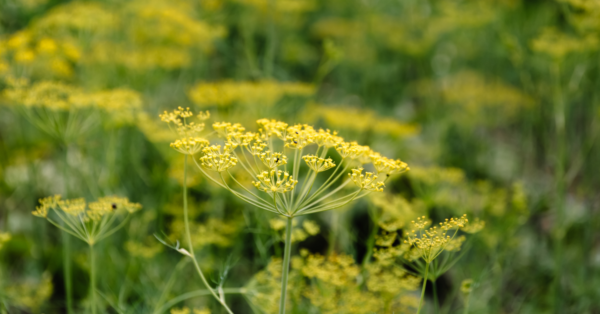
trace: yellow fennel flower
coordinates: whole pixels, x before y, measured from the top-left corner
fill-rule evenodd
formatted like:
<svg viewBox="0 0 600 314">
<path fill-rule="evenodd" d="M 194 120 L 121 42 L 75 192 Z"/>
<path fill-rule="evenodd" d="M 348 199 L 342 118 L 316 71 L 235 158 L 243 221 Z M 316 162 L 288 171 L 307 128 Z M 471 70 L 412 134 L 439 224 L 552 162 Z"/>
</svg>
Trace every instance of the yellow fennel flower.
<svg viewBox="0 0 600 314">
<path fill-rule="evenodd" d="M 280 193 L 284 193 L 293 190 L 296 185 L 299 182 L 293 178 L 289 173 L 279 170 L 272 170 L 269 172 L 265 171 L 258 175 L 257 176 L 258 181 L 253 181 L 254 186 L 260 190 L 266 192 Z"/>
<path fill-rule="evenodd" d="M 159 115 L 160 119 L 168 124 L 170 129 L 176 133 L 179 138 L 170 144 L 171 147 L 182 154 L 194 155 L 204 147 L 209 145 L 208 141 L 198 136 L 204 130 L 205 124 L 188 121 L 188 120 L 195 115 L 187 108 L 179 107 L 171 112 L 164 111 L 164 113 Z M 210 116 L 209 111 L 205 112 L 200 112 L 196 117 L 201 121 L 207 120 Z"/>
<path fill-rule="evenodd" d="M 232 156 L 230 146 L 225 146 L 223 152 L 221 152 L 221 145 L 211 145 L 213 146 L 206 147 L 201 151 L 205 154 L 200 159 L 202 166 L 208 169 L 213 171 L 222 172 L 236 165 L 238 161 L 237 158 Z"/>
<path fill-rule="evenodd" d="M 327 159 L 319 157 L 312 155 L 305 155 L 307 156 L 303 156 L 304 161 L 305 161 L 309 168 L 316 172 L 322 172 L 332 168 L 335 167 L 335 164 L 331 158 L 327 158 Z"/>
<path fill-rule="evenodd" d="M 141 209 L 141 205 L 136 203 L 131 203 L 127 198 L 112 196 L 106 197 L 102 197 L 93 202 L 87 203 L 83 198 L 64 200 L 58 195 L 38 200 L 40 204 L 32 214 L 39 217 L 47 219 L 51 223 L 60 229 L 74 236 L 91 245 L 92 245 L 114 233 L 124 225 L 129 215 Z M 56 219 L 61 220 L 64 224 L 57 224 Z"/>
<path fill-rule="evenodd" d="M 284 155 L 280 153 L 272 153 L 269 151 L 260 154 L 260 158 L 263 163 L 266 167 L 270 169 L 274 169 L 280 166 L 287 164 L 287 156 Z"/>
<path fill-rule="evenodd" d="M 383 187 L 385 186 L 384 182 L 377 181 L 378 176 L 370 172 L 366 172 L 364 175 L 362 174 L 363 168 L 356 169 L 352 169 L 352 173 L 349 175 L 354 183 L 362 190 L 381 192 L 383 191 Z"/>
</svg>

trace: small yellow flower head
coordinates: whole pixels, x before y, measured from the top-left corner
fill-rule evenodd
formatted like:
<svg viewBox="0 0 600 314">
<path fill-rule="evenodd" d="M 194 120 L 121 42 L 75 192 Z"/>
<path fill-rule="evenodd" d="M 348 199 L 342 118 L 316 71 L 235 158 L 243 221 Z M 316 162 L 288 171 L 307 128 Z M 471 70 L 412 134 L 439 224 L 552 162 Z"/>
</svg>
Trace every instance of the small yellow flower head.
<svg viewBox="0 0 600 314">
<path fill-rule="evenodd" d="M 370 148 L 366 146 L 363 146 L 359 145 L 355 142 L 348 143 L 344 142 L 338 144 L 335 148 L 343 159 L 348 157 L 354 159 L 358 158 L 364 154 L 369 152 Z"/>
<path fill-rule="evenodd" d="M 170 310 L 170 314 L 190 314 L 191 312 L 189 308 L 188 307 L 185 307 L 181 308 L 174 308 Z"/>
<path fill-rule="evenodd" d="M 267 139 L 273 136 L 280 138 L 282 140 L 286 140 L 288 127 L 288 124 L 280 121 L 274 120 L 264 119 L 260 119 L 256 122 L 259 126 L 259 129 L 264 138 Z"/>
<path fill-rule="evenodd" d="M 193 155 L 200 151 L 204 147 L 208 146 L 210 143 L 206 140 L 202 138 L 196 137 L 185 138 L 179 139 L 169 145 L 177 151 L 184 154 Z"/>
<path fill-rule="evenodd" d="M 278 218 L 274 218 L 269 220 L 270 227 L 274 230 L 277 231 L 284 229 L 286 226 L 286 222 L 283 220 Z"/>
<path fill-rule="evenodd" d="M 419 229 L 418 233 L 414 228 L 408 235 L 404 242 L 415 248 L 409 254 L 413 256 L 419 256 L 427 262 L 433 261 L 443 250 L 452 251 L 458 251 L 466 238 L 462 236 L 454 239 L 455 231 L 452 237 L 447 235 L 450 230 L 456 228 L 463 228 L 467 223 L 466 214 L 461 217 L 448 219 L 438 225 L 425 230 L 425 226 L 429 223 L 425 216 L 418 218 L 416 222 L 412 222 L 415 229 Z"/>
<path fill-rule="evenodd" d="M 263 152 L 264 148 L 268 145 L 266 143 L 259 139 L 258 138 L 255 142 L 250 145 L 249 146 L 248 150 L 253 156 L 259 155 Z"/>
<path fill-rule="evenodd" d="M 373 161 L 372 157 L 375 156 L 382 156 L 378 153 L 373 151 L 374 150 L 369 149 L 369 150 L 360 155 L 358 159 L 359 162 L 364 165 L 364 164 L 373 163 Z"/>
<path fill-rule="evenodd" d="M 40 206 L 36 206 L 36 211 L 32 212 L 33 215 L 39 217 L 46 218 L 48 213 L 48 210 L 57 207 L 59 202 L 61 201 L 61 196 L 59 195 L 55 195 L 49 197 L 43 198 L 39 200 Z"/>
<path fill-rule="evenodd" d="M 431 222 L 424 216 L 420 217 L 418 217 L 416 222 L 414 221 L 411 222 L 416 229 L 424 229 L 426 225 L 427 225 Z"/>
<path fill-rule="evenodd" d="M 475 218 L 474 222 L 468 224 L 462 228 L 463 231 L 467 233 L 472 234 L 480 232 L 485 226 L 485 221 L 480 220 L 479 218 Z"/>
<path fill-rule="evenodd" d="M 466 279 L 462 281 L 460 290 L 461 290 L 462 293 L 466 295 L 470 294 L 472 292 L 473 284 L 473 280 L 471 279 Z"/>
<path fill-rule="evenodd" d="M 313 236 L 319 233 L 320 232 L 320 228 L 318 224 L 311 220 L 304 220 L 302 225 L 304 229 L 309 235 Z"/>
<path fill-rule="evenodd" d="M 235 148 L 241 145 L 245 147 L 247 147 L 252 141 L 256 140 L 257 136 L 257 134 L 252 132 L 248 132 L 244 133 L 240 132 L 232 132 L 234 133 L 230 133 L 227 137 L 227 143 L 231 145 L 234 149 Z"/>
<path fill-rule="evenodd" d="M 296 125 L 288 128 L 287 133 L 285 147 L 296 149 L 302 149 L 308 145 L 314 143 L 314 139 L 316 132 L 311 126 L 307 125 Z"/>
<path fill-rule="evenodd" d="M 182 119 L 184 119 L 193 116 L 193 113 L 189 110 L 191 109 L 187 108 L 177 107 L 179 108 L 171 112 L 164 111 L 164 113 L 159 115 L 162 121 L 166 122 L 167 123 L 172 123 L 178 126 L 182 126 L 183 124 Z"/>
<path fill-rule="evenodd" d="M 210 117 L 210 112 L 208 111 L 204 112 L 199 112 L 197 116 L 199 118 L 197 119 L 203 120 L 201 121 L 208 120 Z"/>
<path fill-rule="evenodd" d="M 309 168 L 318 173 L 318 172 L 322 172 L 332 168 L 335 167 L 335 164 L 331 158 L 324 159 L 313 155 L 307 155 L 302 157 L 308 166 Z"/>
<path fill-rule="evenodd" d="M 228 132 L 227 133 L 227 129 L 231 127 L 231 123 L 227 122 L 216 122 L 212 124 L 214 130 L 221 136 L 226 137 Z"/>
<path fill-rule="evenodd" d="M 440 223 L 440 227 L 445 230 L 449 230 L 455 228 L 463 228 L 467 225 L 468 221 L 466 214 L 459 218 L 451 218 L 450 220 L 446 219 L 445 222 Z"/>
<path fill-rule="evenodd" d="M 198 135 L 203 131 L 205 127 L 204 123 L 187 122 L 187 119 L 193 116 L 193 113 L 187 108 L 178 107 L 178 109 L 171 112 L 166 111 L 160 115 L 161 120 L 170 124 L 172 123 L 176 126 L 174 130 L 180 138 L 170 144 L 171 147 L 181 153 L 193 155 L 199 151 L 209 143 Z M 207 112 L 200 112 L 198 116 L 201 121 L 207 119 L 211 115 Z"/>
<path fill-rule="evenodd" d="M 384 230 L 384 232 L 376 236 L 376 240 L 375 244 L 378 246 L 388 247 L 392 246 L 397 237 L 398 232 L 385 232 Z"/>
<path fill-rule="evenodd" d="M 280 193 L 284 193 L 293 190 L 298 181 L 293 179 L 294 178 L 288 174 L 290 173 L 279 170 L 272 170 L 268 172 L 266 170 L 257 176 L 258 181 L 253 181 L 253 185 L 260 190 L 266 192 Z"/>
<path fill-rule="evenodd" d="M 7 243 L 11 238 L 11 234 L 7 232 L 3 233 L 4 232 L 0 232 L 0 251 L 6 242 Z"/>
<path fill-rule="evenodd" d="M 202 150 L 205 155 L 200 158 L 201 165 L 206 168 L 213 171 L 222 172 L 236 165 L 238 161 L 237 158 L 232 156 L 230 146 L 225 146 L 223 152 L 221 152 L 221 145 L 213 145 L 208 147 L 203 148 Z"/>
<path fill-rule="evenodd" d="M 385 174 L 402 173 L 407 171 L 410 169 L 407 164 L 401 161 L 402 160 L 397 160 L 389 159 L 385 157 L 373 155 L 371 158 L 373 164 L 379 174 Z"/>
<path fill-rule="evenodd" d="M 287 157 L 284 155 L 280 153 L 272 153 L 269 151 L 260 154 L 260 158 L 266 167 L 270 169 L 274 169 L 280 166 L 287 164 Z"/>
<path fill-rule="evenodd" d="M 58 202 L 58 205 L 62 211 L 70 215 L 74 216 L 78 216 L 84 213 L 86 208 L 86 203 L 84 199 L 82 198 L 76 198 L 78 199 L 74 199 L 66 200 Z"/>
<path fill-rule="evenodd" d="M 115 211 L 124 210 L 129 213 L 133 213 L 141 209 L 143 207 L 137 203 L 133 203 L 129 202 L 128 198 L 113 196 L 99 198 L 96 202 L 92 202 L 88 204 L 88 210 L 86 213 L 89 219 L 96 221 L 99 221 L 104 215 L 115 212 Z"/>
<path fill-rule="evenodd" d="M 230 134 L 238 132 L 243 132 L 246 130 L 245 129 L 242 125 L 238 123 L 232 124 L 228 122 L 217 122 L 213 124 L 213 129 L 221 136 L 225 138 L 227 138 Z"/>
<path fill-rule="evenodd" d="M 320 130 L 315 134 L 314 138 L 314 142 L 320 147 L 324 146 L 328 148 L 333 147 L 342 142 L 343 142 L 343 138 L 337 136 L 337 132 L 335 130 L 333 133 L 329 130 L 318 129 Z"/>
<path fill-rule="evenodd" d="M 466 241 L 466 237 L 463 235 L 460 236 L 448 241 L 448 242 L 444 248 L 446 251 L 455 252 L 460 251 L 461 248 L 463 243 Z"/>
<path fill-rule="evenodd" d="M 377 176 L 370 172 L 366 172 L 364 175 L 362 174 L 363 168 L 359 168 L 357 169 L 352 169 L 352 171 L 349 175 L 355 184 L 362 189 L 369 191 L 382 192 L 385 185 L 384 182 L 377 181 Z"/>
</svg>

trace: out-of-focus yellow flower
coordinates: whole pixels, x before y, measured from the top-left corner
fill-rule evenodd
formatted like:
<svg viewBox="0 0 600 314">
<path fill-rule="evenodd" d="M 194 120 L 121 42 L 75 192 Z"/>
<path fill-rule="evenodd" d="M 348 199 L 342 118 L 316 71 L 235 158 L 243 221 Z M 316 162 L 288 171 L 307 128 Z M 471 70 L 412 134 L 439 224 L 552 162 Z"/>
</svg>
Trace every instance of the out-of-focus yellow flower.
<svg viewBox="0 0 600 314">
<path fill-rule="evenodd" d="M 75 110 L 85 108 L 97 108 L 111 115 L 112 123 L 132 123 L 136 118 L 136 113 L 141 107 L 141 98 L 138 93 L 127 89 L 117 89 L 94 92 L 85 91 L 78 87 L 58 82 L 50 81 L 43 81 L 32 84 L 28 84 L 27 80 L 19 79 L 11 79 L 7 81 L 9 87 L 2 92 L 1 96 L 8 104 L 15 105 L 22 105 L 29 108 L 38 107 L 54 110 Z"/>
<path fill-rule="evenodd" d="M 530 108 L 536 104 L 535 99 L 520 90 L 497 79 L 488 78 L 479 73 L 472 71 L 464 71 L 448 76 L 437 82 L 431 81 L 422 81 L 417 84 L 416 91 L 425 97 L 431 97 L 433 91 L 435 96 L 439 96 L 444 104 L 456 108 L 455 115 L 449 116 L 455 119 L 460 119 L 460 123 L 464 125 L 480 124 L 497 125 L 516 116 L 520 110 Z"/>
<path fill-rule="evenodd" d="M 438 226 L 434 226 L 426 230 L 425 228 L 429 223 L 425 216 L 419 218 L 415 221 L 413 221 L 413 228 L 404 242 L 414 247 L 422 259 L 428 264 L 434 260 L 445 250 L 449 247 L 450 249 L 455 250 L 459 247 L 462 241 L 454 242 L 457 230 L 467 226 L 468 220 L 464 214 L 463 217 L 447 219 Z M 447 235 L 449 231 L 454 229 L 456 230 L 452 236 Z"/>
<path fill-rule="evenodd" d="M 254 104 L 264 106 L 272 106 L 282 98 L 287 95 L 296 96 L 310 96 L 314 94 L 315 90 L 314 86 L 308 84 L 298 83 L 289 83 L 266 80 L 255 82 L 240 82 L 228 81 L 212 83 L 199 83 L 188 91 L 188 95 L 193 102 L 201 106 L 213 105 L 228 106 L 235 103 L 246 104 Z"/>
<path fill-rule="evenodd" d="M 146 259 L 150 259 L 162 251 L 164 246 L 157 242 L 153 244 L 149 245 L 140 242 L 132 241 L 127 241 L 125 244 L 125 248 L 131 256 L 138 257 Z M 154 241 L 154 238 L 150 239 Z"/>
<path fill-rule="evenodd" d="M 48 272 L 44 272 L 41 276 L 40 280 L 36 281 L 27 279 L 21 282 L 17 281 L 13 281 L 4 289 L 5 293 L 10 299 L 13 302 L 17 305 L 30 309 L 34 312 L 38 312 L 41 306 L 45 304 L 53 293 L 52 275 Z"/>
<path fill-rule="evenodd" d="M 562 60 L 569 54 L 595 51 L 600 47 L 597 38 L 595 34 L 589 34 L 582 37 L 575 37 L 559 31 L 553 28 L 545 28 L 539 36 L 531 41 L 531 46 L 534 51 L 546 54 L 557 60 Z"/>
<path fill-rule="evenodd" d="M 35 216 L 47 219 L 51 223 L 62 230 L 74 236 L 91 245 L 92 245 L 110 235 L 123 226 L 122 223 L 116 226 L 117 216 L 127 216 L 122 221 L 131 214 L 141 209 L 141 205 L 137 203 L 132 203 L 126 198 L 118 197 L 114 196 L 102 197 L 93 202 L 87 203 L 83 198 L 63 200 L 60 195 L 50 196 L 39 200 L 40 205 L 31 213 Z M 63 226 L 59 225 L 55 219 L 65 222 Z"/>
<path fill-rule="evenodd" d="M 6 242 L 7 243 L 11 238 L 11 234 L 7 232 L 0 232 L 0 250 L 2 250 L 2 248 Z"/>
<path fill-rule="evenodd" d="M 304 111 L 304 118 L 309 121 L 317 121 L 322 118 L 327 126 L 338 129 L 355 131 L 360 133 L 372 131 L 378 134 L 389 135 L 395 137 L 405 137 L 414 135 L 419 133 L 420 129 L 418 125 L 400 122 L 395 119 L 386 117 L 382 117 L 378 115 L 373 111 L 368 109 L 361 109 L 349 108 L 346 106 L 332 106 L 320 104 L 309 104 Z"/>
</svg>

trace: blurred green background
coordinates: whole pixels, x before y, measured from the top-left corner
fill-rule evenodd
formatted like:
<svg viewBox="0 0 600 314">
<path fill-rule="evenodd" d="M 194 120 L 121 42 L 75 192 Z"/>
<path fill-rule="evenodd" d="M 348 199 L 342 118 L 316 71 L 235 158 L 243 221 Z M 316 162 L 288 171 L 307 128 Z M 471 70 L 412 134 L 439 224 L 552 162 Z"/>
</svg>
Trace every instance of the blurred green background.
<svg viewBox="0 0 600 314">
<path fill-rule="evenodd" d="M 97 245 L 100 268 L 98 290 L 106 313 L 225 313 L 212 298 L 192 295 L 171 304 L 167 301 L 203 288 L 189 262 L 157 241 L 153 234 L 173 242 L 182 239 L 181 186 L 183 182 L 183 157 L 168 147 L 172 137 L 157 115 L 180 106 L 212 113 L 206 128 L 218 121 L 238 122 L 255 131 L 259 117 L 338 130 L 340 135 L 410 164 L 411 171 L 389 182 L 382 195 L 310 217 L 320 229 L 300 228 L 292 255 L 299 257 L 301 252 L 352 258 L 360 271 L 354 292 L 337 291 L 340 304 L 328 309 L 309 294 L 320 282 L 297 278 L 289 286 L 296 297 L 289 307 L 289 313 L 415 313 L 414 298 L 420 296 L 418 288 L 391 293 L 401 283 L 393 280 L 385 291 L 372 271 L 375 237 L 385 226 L 386 213 L 406 224 L 404 212 L 424 214 L 436 221 L 463 214 L 486 221 L 485 229 L 469 238 L 453 268 L 426 288 L 426 313 L 463 313 L 467 299 L 470 313 L 600 313 L 600 184 L 598 135 L 600 127 L 600 2 L 593 0 L 327 0 L 166 0 L 98 1 L 0 0 L 0 313 L 67 313 L 63 265 L 70 262 L 73 276 L 73 306 L 76 313 L 88 311 L 89 264 L 85 244 L 71 237 L 71 254 L 63 255 L 64 240 L 57 228 L 31 215 L 39 198 L 54 194 L 91 200 L 106 195 L 122 195 L 144 206 L 122 230 Z M 269 300 L 270 266 L 284 249 L 274 216 L 237 200 L 193 171 L 188 179 L 196 253 L 211 282 L 255 292 L 229 295 L 227 301 L 235 313 L 274 312 Z M 369 291 L 380 304 L 369 310 L 340 306 L 358 291 Z M 461 281 L 473 279 L 470 299 L 461 292 Z"/>
</svg>

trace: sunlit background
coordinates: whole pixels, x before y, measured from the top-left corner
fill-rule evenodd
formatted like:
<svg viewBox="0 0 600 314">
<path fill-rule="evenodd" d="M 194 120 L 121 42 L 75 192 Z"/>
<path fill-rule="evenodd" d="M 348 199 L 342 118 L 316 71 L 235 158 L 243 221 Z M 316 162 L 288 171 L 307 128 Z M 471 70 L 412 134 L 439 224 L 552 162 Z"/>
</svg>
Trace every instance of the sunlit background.
<svg viewBox="0 0 600 314">
<path fill-rule="evenodd" d="M 411 170 L 387 181 L 385 189 L 341 208 L 304 217 L 294 226 L 287 313 L 417 313 L 423 280 L 403 242 L 417 216 L 425 216 L 434 223 L 466 214 L 471 222 L 485 222 L 481 232 L 469 234 L 441 256 L 449 267 L 426 284 L 423 313 L 583 313 L 600 314 L 600 147 L 600 3 L 596 0 L 150 0 L 114 1 L 0 0 L 0 313 L 91 313 L 90 260 L 86 244 L 32 214 L 40 198 L 54 195 L 91 200 L 115 194 L 142 205 L 118 231 L 96 245 L 97 313 L 157 313 L 190 314 L 226 313 L 201 282 L 190 259 L 166 245 L 185 244 L 181 185 L 188 186 L 192 235 L 196 257 L 212 286 L 225 288 L 226 302 L 234 313 L 277 313 L 285 223 L 277 216 L 243 202 L 210 181 L 190 163 L 187 183 L 183 180 L 184 158 L 168 145 L 175 137 L 157 115 L 181 107 L 210 112 L 206 136 L 214 140 L 213 122 L 243 123 L 247 130 L 257 132 L 257 119 L 266 118 L 338 131 L 340 136 L 407 163 Z M 240 181 L 251 179 L 239 172 Z"/>
</svg>

